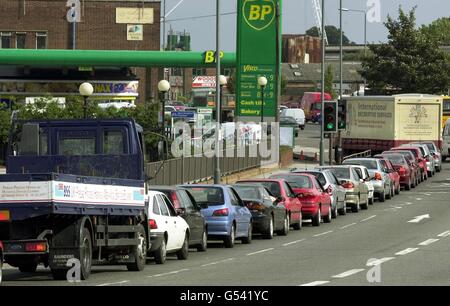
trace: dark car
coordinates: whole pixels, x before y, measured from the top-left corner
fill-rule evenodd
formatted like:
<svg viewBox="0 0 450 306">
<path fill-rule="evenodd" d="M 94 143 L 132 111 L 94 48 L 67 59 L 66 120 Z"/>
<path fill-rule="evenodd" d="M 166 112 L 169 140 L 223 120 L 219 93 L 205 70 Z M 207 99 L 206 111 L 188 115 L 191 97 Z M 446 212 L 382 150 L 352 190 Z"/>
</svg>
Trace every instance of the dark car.
<svg viewBox="0 0 450 306">
<path fill-rule="evenodd" d="M 271 194 L 275 196 L 280 203 L 286 208 L 288 212 L 289 222 L 290 226 L 292 226 L 294 230 L 300 230 L 302 226 L 302 204 L 299 198 L 295 194 L 291 187 L 286 180 L 282 179 L 250 179 L 236 182 L 238 184 L 254 184 L 261 185 L 261 184 L 269 190 Z"/>
<path fill-rule="evenodd" d="M 201 209 L 197 204 L 195 200 L 192 196 L 189 191 L 181 187 L 169 186 L 150 186 L 150 190 L 158 191 L 164 193 L 171 201 L 177 213 L 188 223 L 190 231 L 189 246 L 195 248 L 199 251 L 206 251 L 207 247 L 207 226 L 206 221 L 200 211 Z"/>
<path fill-rule="evenodd" d="M 3 260 L 4 260 L 3 255 L 3 245 L 1 241 L 0 242 L 0 286 L 2 282 L 2 276 Z"/>
<path fill-rule="evenodd" d="M 286 208 L 262 185 L 253 185 L 237 184 L 233 186 L 252 214 L 253 231 L 263 234 L 264 238 L 272 239 L 275 231 L 276 231 L 278 235 L 287 235 L 289 230 L 288 217 Z"/>
</svg>

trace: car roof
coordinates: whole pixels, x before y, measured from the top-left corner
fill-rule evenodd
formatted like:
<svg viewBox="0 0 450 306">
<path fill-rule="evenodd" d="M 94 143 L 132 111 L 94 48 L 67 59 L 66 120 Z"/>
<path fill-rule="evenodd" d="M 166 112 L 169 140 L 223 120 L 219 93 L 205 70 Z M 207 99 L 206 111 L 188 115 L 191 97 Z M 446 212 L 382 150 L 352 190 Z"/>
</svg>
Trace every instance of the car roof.
<svg viewBox="0 0 450 306">
<path fill-rule="evenodd" d="M 154 196 L 160 194 L 158 195 L 163 195 L 165 194 L 159 191 L 149 190 L 148 192 L 148 196 Z"/>
</svg>

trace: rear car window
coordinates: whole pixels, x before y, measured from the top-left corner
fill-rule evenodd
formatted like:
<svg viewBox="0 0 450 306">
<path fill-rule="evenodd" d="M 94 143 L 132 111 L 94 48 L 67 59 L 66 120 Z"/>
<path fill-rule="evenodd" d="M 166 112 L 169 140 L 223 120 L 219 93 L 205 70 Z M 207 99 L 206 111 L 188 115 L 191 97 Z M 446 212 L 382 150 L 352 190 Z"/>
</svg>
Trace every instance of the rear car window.
<svg viewBox="0 0 450 306">
<path fill-rule="evenodd" d="M 308 189 L 312 188 L 312 184 L 310 178 L 306 176 L 298 175 L 276 175 L 278 176 L 274 176 L 279 179 L 283 179 L 287 181 L 289 185 L 293 188 L 303 188 Z"/>
<path fill-rule="evenodd" d="M 344 161 L 344 164 L 348 164 L 364 166 L 369 169 L 374 170 L 378 169 L 378 166 L 377 161 L 373 160 L 347 160 L 349 161 Z"/>
<path fill-rule="evenodd" d="M 337 178 L 342 179 L 349 179 L 350 177 L 350 169 L 346 168 L 331 168 L 327 169 L 329 170 L 333 173 L 334 173 Z"/>
<path fill-rule="evenodd" d="M 190 187 L 186 186 L 185 188 L 189 191 L 195 200 L 199 205 L 203 204 L 214 205 L 223 205 L 224 203 L 224 194 L 222 188 L 214 187 Z"/>
<path fill-rule="evenodd" d="M 261 192 L 261 187 L 253 186 L 243 186 L 235 185 L 234 187 L 239 196 L 243 199 L 261 199 L 262 197 L 260 190 Z"/>
</svg>

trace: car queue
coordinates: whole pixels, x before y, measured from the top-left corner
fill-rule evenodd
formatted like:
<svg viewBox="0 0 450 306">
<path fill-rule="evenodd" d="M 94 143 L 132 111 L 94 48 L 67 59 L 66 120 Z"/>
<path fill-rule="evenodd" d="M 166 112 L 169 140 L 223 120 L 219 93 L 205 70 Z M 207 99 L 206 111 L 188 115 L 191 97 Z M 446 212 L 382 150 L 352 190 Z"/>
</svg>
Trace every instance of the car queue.
<svg viewBox="0 0 450 306">
<path fill-rule="evenodd" d="M 251 179 L 238 181 L 233 185 L 189 184 L 178 186 L 149 186 L 148 199 L 149 246 L 147 256 L 158 264 L 165 264 L 167 256 L 173 254 L 180 260 L 188 259 L 190 250 L 195 249 L 199 252 L 207 252 L 208 242 L 222 241 L 225 248 L 233 248 L 239 239 L 243 244 L 252 244 L 253 234 L 260 234 L 263 239 L 273 239 L 275 235 L 284 236 L 289 234 L 290 228 L 301 231 L 304 221 L 309 220 L 314 227 L 330 222 L 337 217 L 346 215 L 348 211 L 358 213 L 361 209 L 365 210 L 377 200 L 383 202 L 399 194 L 403 188 L 407 192 L 442 169 L 442 157 L 434 145 L 429 143 L 413 143 L 394 148 L 372 157 L 344 159 L 342 165 L 323 166 L 310 170 L 293 169 L 289 172 L 275 174 L 265 179 Z M 3 247 L 0 241 L 0 284 L 2 280 Z"/>
</svg>

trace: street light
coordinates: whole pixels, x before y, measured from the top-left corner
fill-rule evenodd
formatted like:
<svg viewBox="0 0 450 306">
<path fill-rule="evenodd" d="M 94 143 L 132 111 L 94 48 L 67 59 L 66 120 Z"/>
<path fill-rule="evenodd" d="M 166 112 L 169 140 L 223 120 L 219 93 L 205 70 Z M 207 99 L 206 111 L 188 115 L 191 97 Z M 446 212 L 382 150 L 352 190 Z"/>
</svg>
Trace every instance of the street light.
<svg viewBox="0 0 450 306">
<path fill-rule="evenodd" d="M 368 56 L 367 55 L 367 12 L 366 10 L 362 10 L 345 8 L 342 8 L 338 10 L 340 10 L 343 12 L 354 12 L 363 13 L 364 15 L 364 57 Z M 366 81 L 364 78 L 364 92 L 366 88 Z M 341 30 L 342 32 L 342 29 Z"/>
<path fill-rule="evenodd" d="M 166 80 L 161 80 L 158 84 L 158 89 L 162 106 L 162 135 L 166 136 L 165 129 L 165 104 L 166 94 L 170 89 L 170 83 Z"/>
<path fill-rule="evenodd" d="M 261 90 L 261 112 L 260 110 L 261 118 L 261 127 L 264 120 L 264 89 L 268 82 L 267 78 L 264 76 L 260 76 L 258 79 L 258 85 L 260 86 Z"/>
<path fill-rule="evenodd" d="M 218 109 L 221 114 L 221 109 L 223 97 L 223 88 L 226 84 L 227 86 L 227 79 L 224 75 L 220 75 L 219 77 L 220 93 L 220 100 L 218 105 Z M 221 116 L 220 117 L 221 119 Z"/>
<path fill-rule="evenodd" d="M 94 90 L 93 85 L 87 82 L 83 82 L 79 87 L 79 92 L 82 97 L 83 95 L 84 100 L 83 109 L 84 119 L 88 118 L 87 117 L 87 99 L 93 94 Z"/>
</svg>

